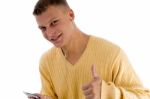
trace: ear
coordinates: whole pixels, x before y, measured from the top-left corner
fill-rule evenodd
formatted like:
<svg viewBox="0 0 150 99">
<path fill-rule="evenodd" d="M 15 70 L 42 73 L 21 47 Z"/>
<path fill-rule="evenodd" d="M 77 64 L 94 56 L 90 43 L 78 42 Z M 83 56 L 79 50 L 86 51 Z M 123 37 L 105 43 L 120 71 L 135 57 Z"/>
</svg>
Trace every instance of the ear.
<svg viewBox="0 0 150 99">
<path fill-rule="evenodd" d="M 74 13 L 72 9 L 69 9 L 68 14 L 70 20 L 73 21 L 75 17 Z"/>
</svg>

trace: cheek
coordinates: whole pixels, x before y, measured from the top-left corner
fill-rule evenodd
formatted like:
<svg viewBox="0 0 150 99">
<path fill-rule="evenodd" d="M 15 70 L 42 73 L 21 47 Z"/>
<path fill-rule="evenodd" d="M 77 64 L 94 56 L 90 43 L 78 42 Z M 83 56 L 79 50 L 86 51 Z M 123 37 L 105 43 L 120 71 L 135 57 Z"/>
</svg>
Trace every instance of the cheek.
<svg viewBox="0 0 150 99">
<path fill-rule="evenodd" d="M 70 33 L 73 29 L 71 24 L 65 24 L 62 29 L 68 33 L 69 32 Z"/>
<path fill-rule="evenodd" d="M 73 26 L 72 22 L 71 22 L 67 20 L 65 21 L 57 27 L 60 31 L 61 29 L 61 33 L 62 31 L 64 35 L 71 35 L 71 33 L 73 30 Z"/>
<path fill-rule="evenodd" d="M 48 40 L 48 38 L 47 34 L 42 32 L 43 37 Z"/>
</svg>

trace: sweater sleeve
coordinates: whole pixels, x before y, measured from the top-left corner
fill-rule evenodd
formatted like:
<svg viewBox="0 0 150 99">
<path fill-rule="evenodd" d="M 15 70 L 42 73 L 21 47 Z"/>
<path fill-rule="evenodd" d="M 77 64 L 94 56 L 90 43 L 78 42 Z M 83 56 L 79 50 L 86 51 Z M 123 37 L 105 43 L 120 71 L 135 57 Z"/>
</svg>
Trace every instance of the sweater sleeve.
<svg viewBox="0 0 150 99">
<path fill-rule="evenodd" d="M 40 73 L 42 87 L 41 90 L 41 94 L 44 95 L 51 97 L 49 98 L 52 99 L 57 99 L 56 93 L 55 92 L 54 87 L 52 83 L 51 78 L 49 71 L 49 65 L 47 60 L 46 62 L 47 58 L 46 55 L 43 55 L 40 61 L 39 69 Z"/>
<path fill-rule="evenodd" d="M 150 99 L 150 91 L 148 89 L 144 88 L 135 72 L 134 71 L 130 63 L 125 54 L 121 49 L 113 64 L 113 68 L 112 72 L 113 71 L 112 75 L 113 77 L 113 81 L 111 82 L 107 82 L 103 80 L 102 81 L 101 98 L 102 99 Z"/>
</svg>

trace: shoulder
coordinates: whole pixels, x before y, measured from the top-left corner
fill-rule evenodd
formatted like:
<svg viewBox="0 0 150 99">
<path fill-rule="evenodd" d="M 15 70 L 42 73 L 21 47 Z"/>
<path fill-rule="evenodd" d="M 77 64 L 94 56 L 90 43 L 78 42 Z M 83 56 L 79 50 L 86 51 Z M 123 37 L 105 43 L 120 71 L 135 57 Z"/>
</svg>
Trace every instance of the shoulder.
<svg viewBox="0 0 150 99">
<path fill-rule="evenodd" d="M 100 37 L 92 36 L 91 37 L 91 42 L 93 46 L 94 47 L 99 48 L 99 49 L 107 51 L 107 50 L 112 52 L 113 51 L 120 51 L 121 50 L 120 46 L 119 46 L 116 44 L 106 39 Z"/>
<path fill-rule="evenodd" d="M 49 62 L 46 60 L 50 60 L 49 61 L 53 59 L 55 56 L 57 52 L 57 49 L 59 48 L 53 47 L 49 49 L 42 54 L 40 59 L 40 63 L 42 63 Z"/>
<path fill-rule="evenodd" d="M 91 45 L 90 43 L 91 47 L 90 50 L 92 53 L 94 57 L 98 57 L 97 59 L 99 59 L 99 57 L 102 57 L 103 60 L 104 58 L 104 61 L 111 62 L 115 62 L 117 59 L 117 61 L 127 59 L 127 57 L 124 51 L 121 47 L 114 43 L 106 39 L 98 37 L 92 36 Z"/>
</svg>

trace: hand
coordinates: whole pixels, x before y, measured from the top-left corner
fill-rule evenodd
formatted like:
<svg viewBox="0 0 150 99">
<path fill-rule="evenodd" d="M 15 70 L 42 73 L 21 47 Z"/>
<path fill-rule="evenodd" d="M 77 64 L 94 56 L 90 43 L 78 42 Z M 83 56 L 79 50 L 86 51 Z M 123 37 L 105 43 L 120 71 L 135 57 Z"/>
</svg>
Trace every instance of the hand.
<svg viewBox="0 0 150 99">
<path fill-rule="evenodd" d="M 93 77 L 92 81 L 88 83 L 83 85 L 82 88 L 84 95 L 86 99 L 101 99 L 101 82 L 102 82 L 100 78 L 97 74 L 96 72 L 96 68 L 95 65 L 92 65 L 91 71 L 92 73 L 92 77 Z"/>
<path fill-rule="evenodd" d="M 39 99 L 52 99 L 50 97 L 46 96 L 36 93 L 34 94 L 37 95 L 39 97 L 41 98 Z M 34 99 L 36 98 L 30 97 L 27 98 L 30 99 Z"/>
</svg>

